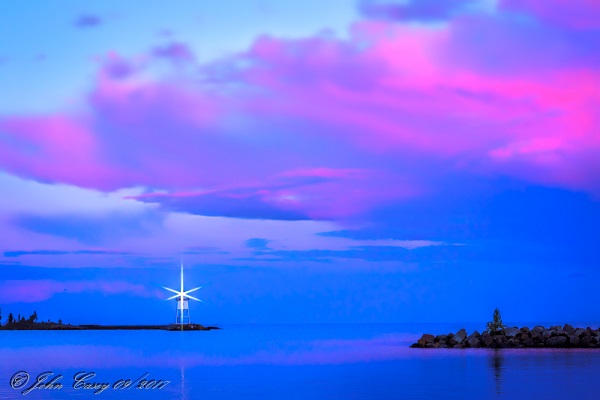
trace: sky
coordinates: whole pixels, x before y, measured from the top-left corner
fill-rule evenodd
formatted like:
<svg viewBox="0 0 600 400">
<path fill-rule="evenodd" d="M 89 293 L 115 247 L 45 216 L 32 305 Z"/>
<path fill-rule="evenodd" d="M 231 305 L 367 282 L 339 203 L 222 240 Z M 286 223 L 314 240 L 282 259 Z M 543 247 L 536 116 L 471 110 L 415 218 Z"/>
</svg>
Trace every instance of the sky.
<svg viewBox="0 0 600 400">
<path fill-rule="evenodd" d="M 175 303 L 161 286 L 177 287 L 180 261 L 185 265 L 186 287 L 204 286 L 197 294 L 204 302 L 191 304 L 192 321 L 209 324 L 232 323 L 486 322 L 498 306 L 506 322 L 599 322 L 600 312 L 590 297 L 600 281 L 600 52 L 600 4 L 594 0 L 470 0 L 188 1 L 6 1 L 0 21 L 0 66 L 0 305 L 4 322 L 9 312 L 72 323 L 167 323 L 175 320 Z"/>
</svg>

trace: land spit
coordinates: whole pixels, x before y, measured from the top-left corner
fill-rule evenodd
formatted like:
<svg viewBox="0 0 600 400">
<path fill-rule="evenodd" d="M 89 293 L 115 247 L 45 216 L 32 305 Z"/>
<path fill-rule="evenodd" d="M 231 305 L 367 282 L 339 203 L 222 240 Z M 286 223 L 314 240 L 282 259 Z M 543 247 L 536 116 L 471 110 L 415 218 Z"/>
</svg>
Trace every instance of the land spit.
<svg viewBox="0 0 600 400">
<path fill-rule="evenodd" d="M 189 331 L 208 330 L 221 329 L 215 326 L 205 326 L 198 324 L 180 324 L 158 325 L 98 325 L 94 324 L 80 325 L 76 325 L 52 323 L 13 323 L 0 326 L 0 330 L 159 330 L 180 331 L 182 330 Z"/>
<path fill-rule="evenodd" d="M 465 329 L 460 329 L 456 334 L 452 333 L 441 335 L 424 334 L 418 341 L 409 347 L 414 348 L 541 348 L 600 348 L 600 330 L 589 328 L 576 328 L 568 324 L 562 326 L 552 326 L 548 328 L 541 326 L 536 326 L 532 329 L 525 327 L 520 328 L 514 327 L 502 329 L 496 332 L 489 332 L 485 331 L 481 334 L 476 331 L 468 336 Z"/>
</svg>

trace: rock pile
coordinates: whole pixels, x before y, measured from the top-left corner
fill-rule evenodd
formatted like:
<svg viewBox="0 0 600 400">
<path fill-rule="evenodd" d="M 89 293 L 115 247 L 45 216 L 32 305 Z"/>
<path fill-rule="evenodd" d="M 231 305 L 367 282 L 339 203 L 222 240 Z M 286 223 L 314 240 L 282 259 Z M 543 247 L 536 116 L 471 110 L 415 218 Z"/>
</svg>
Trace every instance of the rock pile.
<svg viewBox="0 0 600 400">
<path fill-rule="evenodd" d="M 520 328 L 516 327 L 508 328 L 491 334 L 487 332 L 480 333 L 476 331 L 470 335 L 463 329 L 459 330 L 456 334 L 438 335 L 425 334 L 415 343 L 410 347 L 415 348 L 539 348 L 552 347 L 585 348 L 600 348 L 600 330 L 594 330 L 589 327 L 585 328 L 575 328 L 568 324 L 561 326 L 552 326 L 548 328 L 537 326 L 532 329 L 526 327 Z"/>
</svg>

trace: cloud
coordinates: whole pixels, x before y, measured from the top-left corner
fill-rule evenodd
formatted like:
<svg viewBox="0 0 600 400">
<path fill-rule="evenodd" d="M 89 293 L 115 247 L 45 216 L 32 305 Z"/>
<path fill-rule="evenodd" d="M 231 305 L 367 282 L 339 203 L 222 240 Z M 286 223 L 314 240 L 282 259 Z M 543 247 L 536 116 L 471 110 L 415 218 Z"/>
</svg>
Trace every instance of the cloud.
<svg viewBox="0 0 600 400">
<path fill-rule="evenodd" d="M 186 44 L 178 42 L 174 42 L 161 46 L 155 48 L 153 53 L 155 57 L 161 58 L 165 58 L 177 63 L 186 62 L 190 62 L 195 60 L 194 54 Z"/>
<path fill-rule="evenodd" d="M 26 255 L 68 255 L 72 254 L 81 255 L 125 255 L 130 254 L 125 252 L 110 251 L 98 250 L 77 250 L 73 251 L 57 250 L 19 250 L 17 251 L 5 251 L 3 254 L 4 257 L 18 257 Z"/>
<path fill-rule="evenodd" d="M 474 0 L 368 0 L 361 0 L 358 7 L 361 13 L 368 18 L 373 18 L 396 21 L 408 21 L 412 20 L 429 21 L 434 21 L 447 20 L 461 13 L 485 4 L 490 1 Z"/>
<path fill-rule="evenodd" d="M 109 53 L 104 62 L 101 74 L 110 79 L 120 80 L 128 78 L 133 76 L 143 68 L 143 63 L 139 61 L 137 62 L 125 59 L 114 53 Z"/>
<path fill-rule="evenodd" d="M 101 24 L 103 20 L 99 17 L 94 15 L 86 14 L 88 15 L 82 15 L 77 18 L 74 23 L 76 27 L 81 28 L 89 28 L 97 26 Z"/>
<path fill-rule="evenodd" d="M 173 211 L 184 212 L 207 216 L 225 216 L 233 218 L 264 219 L 291 220 L 305 220 L 310 219 L 305 213 L 292 209 L 272 203 L 278 199 L 271 200 L 269 193 L 258 191 L 234 190 L 217 193 L 199 193 L 149 194 L 129 197 L 129 198 L 152 203 L 159 203 L 163 207 Z"/>
<path fill-rule="evenodd" d="M 7 304 L 24 302 L 25 303 L 33 303 L 48 300 L 57 294 L 68 293 L 72 294 L 76 293 L 93 292 L 109 295 L 126 294 L 143 297 L 154 297 L 159 298 L 163 296 L 156 290 L 152 291 L 141 285 L 120 281 L 66 281 L 44 280 L 5 280 L 0 283 L 0 301 Z"/>
<path fill-rule="evenodd" d="M 181 254 L 218 254 L 225 255 L 230 254 L 230 252 L 222 250 L 216 247 L 202 246 L 191 246 Z M 162 261 L 166 261 L 170 262 L 172 258 L 166 258 L 162 259 L 158 258 L 157 260 Z"/>
<path fill-rule="evenodd" d="M 10 222 L 17 227 L 33 232 L 76 240 L 81 243 L 96 245 L 103 244 L 115 237 L 127 236 L 128 237 L 148 235 L 153 229 L 161 226 L 163 218 L 160 214 L 150 212 L 131 215 L 113 212 L 98 216 L 71 214 L 66 214 L 49 216 L 29 214 L 20 214 L 10 218 Z"/>
<path fill-rule="evenodd" d="M 452 16 L 446 24 L 429 26 L 365 19 L 354 24 L 343 40 L 324 33 L 296 40 L 261 36 L 246 51 L 203 64 L 193 60 L 184 43 L 170 44 L 145 58 L 112 57 L 98 72 L 95 85 L 86 99 L 87 113 L 0 117 L 0 166 L 9 173 L 42 181 L 64 183 L 105 191 L 142 186 L 148 190 L 129 199 L 158 204 L 168 210 L 204 215 L 256 219 L 305 220 L 345 220 L 363 217 L 376 209 L 436 193 L 441 183 L 455 176 L 520 179 L 524 182 L 600 195 L 600 140 L 596 132 L 600 94 L 599 56 L 588 50 L 598 43 L 598 35 L 536 23 L 520 17 L 504 2 L 495 13 L 471 11 L 454 17 L 455 10 L 473 2 L 407 3 L 401 6 L 425 19 Z M 159 75 L 153 68 L 157 55 L 185 59 L 194 69 L 174 68 L 172 74 Z M 527 13 L 538 13 L 532 1 Z M 596 7 L 581 1 L 591 13 Z M 363 2 L 364 7 L 385 3 Z"/>
<path fill-rule="evenodd" d="M 270 250 L 269 246 L 268 245 L 270 241 L 266 239 L 262 238 L 251 238 L 246 241 L 246 247 L 253 249 L 257 251 L 261 251 Z"/>
<path fill-rule="evenodd" d="M 210 190 L 165 193 L 161 192 L 153 192 L 130 196 L 126 198 L 149 203 L 156 203 L 168 210 L 208 216 L 223 216 L 248 219 L 297 220 L 314 220 L 338 218 L 354 214 L 360 209 L 366 207 L 373 197 L 381 191 L 376 185 L 379 179 L 370 175 L 367 171 L 355 169 L 314 168 L 285 171 L 270 179 L 264 178 L 262 183 L 237 183 L 230 187 L 214 188 Z M 346 191 L 348 195 L 345 200 L 340 198 L 335 204 L 330 201 L 332 196 L 342 196 Z M 399 187 L 395 192 L 405 191 L 408 197 L 409 189 Z M 349 187 L 348 182 L 354 182 L 355 186 Z M 365 203 L 361 204 L 357 200 L 361 200 Z"/>
<path fill-rule="evenodd" d="M 499 4 L 500 8 L 509 10 L 522 12 L 527 14 L 531 17 L 548 24 L 556 24 L 575 29 L 598 29 L 600 26 L 600 22 L 598 18 L 598 13 L 600 13 L 600 4 L 594 0 L 572 0 L 568 1 L 562 0 L 500 0 Z"/>
<path fill-rule="evenodd" d="M 318 248 L 306 250 L 290 250 L 273 246 L 269 247 L 270 240 L 259 238 L 254 238 L 246 241 L 246 246 L 254 250 L 251 258 L 242 258 L 242 260 L 253 261 L 293 261 L 330 262 L 334 259 L 356 259 L 368 261 L 382 261 L 413 262 L 425 259 L 430 261 L 439 258 L 439 254 L 450 256 L 460 251 L 457 245 L 425 240 L 354 240 L 339 240 L 346 245 L 328 249 Z M 322 236 L 335 237 L 344 237 L 338 233 L 322 235 Z"/>
</svg>

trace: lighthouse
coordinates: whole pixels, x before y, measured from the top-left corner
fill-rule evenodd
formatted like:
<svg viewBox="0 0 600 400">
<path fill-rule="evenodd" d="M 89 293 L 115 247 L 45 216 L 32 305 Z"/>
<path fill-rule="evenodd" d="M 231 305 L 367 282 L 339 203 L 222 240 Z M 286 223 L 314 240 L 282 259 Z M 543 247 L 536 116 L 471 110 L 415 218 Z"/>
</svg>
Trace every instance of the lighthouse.
<svg viewBox="0 0 600 400">
<path fill-rule="evenodd" d="M 177 297 L 177 305 L 176 324 L 190 324 L 189 301 L 189 297 L 185 296 Z"/>
<path fill-rule="evenodd" d="M 181 262 L 180 279 L 180 289 L 179 291 L 169 288 L 163 286 L 163 288 L 171 292 L 175 293 L 175 295 L 168 298 L 168 300 L 176 299 L 177 303 L 176 324 L 182 325 L 191 323 L 190 317 L 189 306 L 189 300 L 201 301 L 201 300 L 189 294 L 203 287 L 198 287 L 185 291 L 184 288 L 184 281 L 183 262 Z"/>
</svg>

